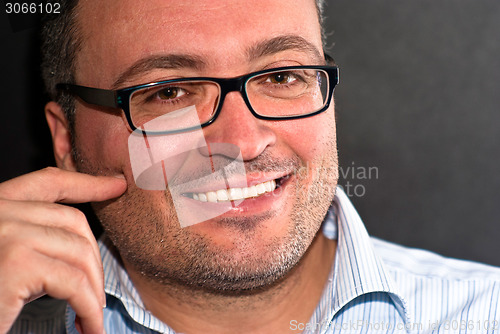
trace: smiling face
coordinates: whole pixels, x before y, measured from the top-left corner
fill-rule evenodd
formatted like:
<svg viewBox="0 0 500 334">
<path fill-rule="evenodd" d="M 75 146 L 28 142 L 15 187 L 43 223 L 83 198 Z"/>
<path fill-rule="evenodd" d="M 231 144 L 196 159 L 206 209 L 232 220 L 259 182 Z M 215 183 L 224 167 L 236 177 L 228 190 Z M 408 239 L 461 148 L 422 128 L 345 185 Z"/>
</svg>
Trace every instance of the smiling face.
<svg viewBox="0 0 500 334">
<path fill-rule="evenodd" d="M 273 121 L 256 119 L 249 111 L 239 92 L 231 92 L 226 97 L 220 115 L 214 123 L 203 129 L 203 136 L 207 143 L 225 143 L 238 148 L 246 171 L 247 193 L 265 190 L 265 194 L 247 199 L 220 216 L 198 224 L 182 228 L 179 223 L 170 191 L 141 190 L 134 182 L 127 143 L 130 131 L 122 114 L 99 111 L 88 105 L 77 103 L 75 127 L 75 147 L 78 169 L 91 174 L 124 175 L 129 184 L 127 192 L 115 202 L 93 205 L 109 236 L 119 251 L 128 270 L 140 273 L 146 278 L 158 282 L 173 282 L 219 292 L 251 289 L 267 285 L 284 276 L 300 259 L 313 241 L 333 197 L 337 179 L 337 159 L 333 102 L 330 110 L 316 116 L 299 120 Z M 83 38 L 82 49 L 77 58 L 76 79 L 78 84 L 97 88 L 114 89 L 179 77 L 233 77 L 260 70 L 284 66 L 323 65 L 320 28 L 314 0 L 182 1 L 114 1 L 83 1 L 79 6 L 78 24 Z M 192 190 L 194 205 L 219 205 L 200 201 L 203 196 L 223 195 L 219 185 L 206 183 Z"/>
</svg>

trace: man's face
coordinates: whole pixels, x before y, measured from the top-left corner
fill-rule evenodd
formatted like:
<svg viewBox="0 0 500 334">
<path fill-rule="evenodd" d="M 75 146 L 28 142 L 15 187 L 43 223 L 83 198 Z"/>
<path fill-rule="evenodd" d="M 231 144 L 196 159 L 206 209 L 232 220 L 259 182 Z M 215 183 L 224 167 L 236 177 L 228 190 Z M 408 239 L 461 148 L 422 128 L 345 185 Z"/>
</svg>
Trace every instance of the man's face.
<svg viewBox="0 0 500 334">
<path fill-rule="evenodd" d="M 93 174 L 124 175 L 129 184 L 128 191 L 116 201 L 95 205 L 95 209 L 113 243 L 117 246 L 127 268 L 158 282 L 175 282 L 215 291 L 250 289 L 266 285 L 284 276 L 300 259 L 311 243 L 332 200 L 337 179 L 337 161 L 334 114 L 333 108 L 317 116 L 294 121 L 269 121 L 257 119 L 250 113 L 238 91 L 227 95 L 220 115 L 214 123 L 202 130 L 207 143 L 228 143 L 239 147 L 245 164 L 248 182 L 253 184 L 289 176 L 279 189 L 270 194 L 245 201 L 233 210 L 202 223 L 181 229 L 169 191 L 144 191 L 134 184 L 127 143 L 130 133 L 124 117 L 118 113 L 103 112 L 79 103 L 77 107 L 75 129 L 75 145 L 78 169 Z M 77 57 L 76 82 L 81 85 L 109 89 L 113 89 L 180 77 L 233 77 L 259 70 L 284 66 L 323 64 L 320 30 L 314 0 L 180 1 L 128 1 L 113 2 L 96 0 L 83 2 L 80 6 L 78 23 L 83 39 L 82 49 Z M 196 67 L 182 62 L 172 67 L 141 69 L 131 76 L 123 75 L 135 63 L 146 58 L 172 55 L 196 60 Z"/>
</svg>

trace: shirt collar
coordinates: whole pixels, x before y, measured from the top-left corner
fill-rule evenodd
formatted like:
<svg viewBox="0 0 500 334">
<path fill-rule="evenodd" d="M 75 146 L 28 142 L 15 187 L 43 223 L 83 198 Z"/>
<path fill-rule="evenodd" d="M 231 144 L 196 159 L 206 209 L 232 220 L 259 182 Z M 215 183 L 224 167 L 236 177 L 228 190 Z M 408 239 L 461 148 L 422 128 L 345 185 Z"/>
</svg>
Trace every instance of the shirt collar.
<svg viewBox="0 0 500 334">
<path fill-rule="evenodd" d="M 128 274 L 124 268 L 116 249 L 108 238 L 104 235 L 98 242 L 103 263 L 104 274 L 105 278 L 104 287 L 106 294 L 110 295 L 121 301 L 129 316 L 138 323 L 148 328 L 161 333 L 176 333 L 160 320 L 155 317 L 146 309 L 140 296 L 133 284 Z"/>
<path fill-rule="evenodd" d="M 377 254 L 362 221 L 354 207 L 341 187 L 337 187 L 335 198 L 323 224 L 323 232 L 326 237 L 337 240 L 337 248 L 334 265 L 327 285 L 311 321 L 324 324 L 331 322 L 335 314 L 345 305 L 359 296 L 373 292 L 384 292 L 389 294 L 400 315 L 407 324 L 410 320 L 405 302 L 398 290 L 394 281 L 381 259 Z"/>
</svg>

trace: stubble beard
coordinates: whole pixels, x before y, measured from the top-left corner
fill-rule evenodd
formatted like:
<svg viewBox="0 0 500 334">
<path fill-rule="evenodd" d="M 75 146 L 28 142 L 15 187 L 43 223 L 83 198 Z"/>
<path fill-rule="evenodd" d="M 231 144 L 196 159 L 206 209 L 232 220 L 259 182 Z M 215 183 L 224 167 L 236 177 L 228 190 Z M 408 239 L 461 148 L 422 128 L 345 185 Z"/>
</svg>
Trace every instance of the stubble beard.
<svg viewBox="0 0 500 334">
<path fill-rule="evenodd" d="M 285 236 L 270 238 L 268 242 L 256 251 L 255 244 L 265 232 L 265 228 L 259 228 L 261 222 L 282 217 L 276 212 L 270 212 L 251 217 L 215 219 L 212 223 L 224 226 L 228 234 L 238 236 L 232 242 L 238 254 L 216 245 L 209 236 L 194 233 L 190 227 L 181 228 L 169 192 L 165 191 L 163 196 L 139 189 L 134 185 L 130 185 L 125 195 L 114 201 L 93 204 L 94 210 L 103 225 L 105 232 L 122 257 L 137 273 L 157 286 L 175 287 L 176 286 L 218 295 L 234 295 L 257 292 L 269 288 L 284 278 L 300 261 L 316 235 L 333 198 L 338 177 L 338 162 L 334 139 L 328 153 L 316 161 L 312 181 L 306 186 L 310 173 L 295 173 L 295 180 L 287 185 L 293 188 L 295 196 Z M 285 160 L 277 160 L 264 153 L 252 166 L 252 170 L 276 170 L 278 166 L 292 166 L 296 170 L 308 170 L 309 166 L 302 166 L 298 157 Z M 76 152 L 75 157 L 80 171 L 96 175 L 107 174 L 102 166 L 91 164 L 80 152 Z"/>
</svg>

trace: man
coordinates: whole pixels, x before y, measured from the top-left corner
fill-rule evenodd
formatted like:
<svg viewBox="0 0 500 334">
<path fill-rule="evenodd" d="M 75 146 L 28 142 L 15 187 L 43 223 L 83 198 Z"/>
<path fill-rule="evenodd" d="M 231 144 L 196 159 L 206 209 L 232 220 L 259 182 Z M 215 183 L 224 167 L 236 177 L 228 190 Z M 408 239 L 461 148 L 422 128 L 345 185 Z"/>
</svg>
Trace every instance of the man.
<svg viewBox="0 0 500 334">
<path fill-rule="evenodd" d="M 45 80 L 54 100 L 44 109 L 51 130 L 58 167 L 32 173 L 0 184 L 0 252 L 0 331 L 27 332 L 142 333 L 261 333 L 398 332 L 438 330 L 498 331 L 499 270 L 485 266 L 447 259 L 426 252 L 407 249 L 369 238 L 352 206 L 340 190 L 336 190 L 337 164 L 334 108 L 330 97 L 337 79 L 335 67 L 327 66 L 322 46 L 319 4 L 311 0 L 284 1 L 106 1 L 80 1 L 74 8 L 63 6 L 64 16 L 52 21 L 45 30 Z M 57 203 L 81 203 L 90 201 L 107 234 L 97 244 L 82 213 Z M 134 149 L 136 132 L 144 154 L 154 156 L 157 142 L 164 156 L 136 173 L 138 154 Z M 222 213 L 201 222 L 190 214 L 206 208 L 223 207 Z M 211 181 L 187 187 L 189 173 Z M 27 305 L 19 317 L 23 304 L 45 294 L 68 303 L 43 298 Z M 147 175 L 162 161 L 160 177 Z M 244 164 L 244 174 L 231 167 L 233 162 Z M 188 163 L 194 151 L 199 157 L 195 164 Z M 193 145 L 174 149 L 190 141 L 197 132 Z M 164 181 L 163 189 L 145 190 Z M 265 189 L 251 195 L 253 186 Z M 249 195 L 233 195 L 236 188 Z M 217 194 L 213 204 L 208 198 Z"/>
</svg>

